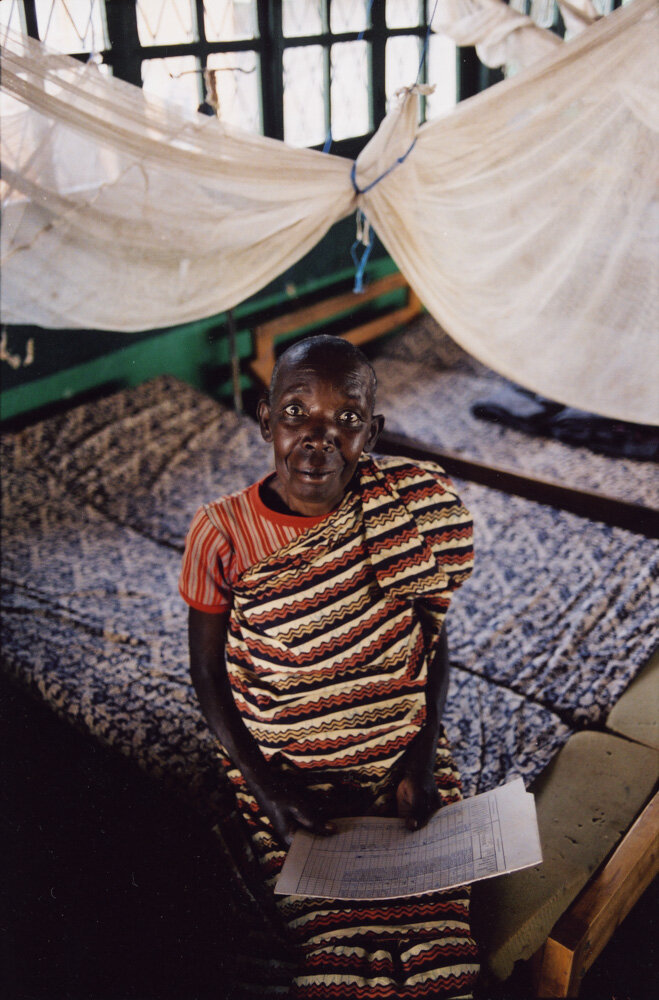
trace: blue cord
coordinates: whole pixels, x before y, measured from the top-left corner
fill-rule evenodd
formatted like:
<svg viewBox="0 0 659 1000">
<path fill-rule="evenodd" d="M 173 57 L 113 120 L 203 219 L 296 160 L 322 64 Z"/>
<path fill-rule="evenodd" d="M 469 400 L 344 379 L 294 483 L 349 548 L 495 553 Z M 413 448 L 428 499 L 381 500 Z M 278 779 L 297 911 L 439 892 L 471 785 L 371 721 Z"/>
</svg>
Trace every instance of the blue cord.
<svg viewBox="0 0 659 1000">
<path fill-rule="evenodd" d="M 375 241 L 375 233 L 372 227 L 370 227 L 369 243 L 365 246 L 360 259 L 358 252 L 358 246 L 362 245 L 359 239 L 355 240 L 350 251 L 352 259 L 356 269 L 353 291 L 356 294 L 361 294 L 364 288 L 363 281 L 365 269 Z M 366 222 L 366 217 L 361 213 L 362 219 Z"/>
<path fill-rule="evenodd" d="M 329 153 L 333 142 L 331 125 L 330 124 L 322 152 L 325 153 Z M 369 2 L 366 14 L 366 25 L 370 25 L 370 19 L 371 11 L 373 6 L 374 0 L 369 0 Z M 366 27 L 359 32 L 356 41 L 362 41 L 365 35 Z"/>
<path fill-rule="evenodd" d="M 370 21 L 370 17 L 374 1 L 375 0 L 369 0 L 366 17 L 367 25 Z M 364 34 L 366 29 L 362 29 L 358 36 L 358 41 L 363 40 Z"/>
<path fill-rule="evenodd" d="M 358 251 L 358 246 L 363 245 L 359 239 L 355 240 L 351 247 L 350 253 L 356 269 L 353 292 L 359 294 L 363 292 L 363 282 L 365 270 L 375 241 L 375 232 L 371 226 L 369 240 L 360 257 Z M 403 163 L 412 151 L 416 143 L 416 137 L 406 152 L 402 155 L 385 171 L 364 188 L 359 188 L 356 178 L 356 162 L 353 162 L 351 169 L 351 181 L 356 195 L 365 194 L 373 188 L 399 165 Z M 425 60 L 429 42 L 431 24 L 437 8 L 438 0 L 435 0 L 435 5 L 427 29 L 421 58 L 417 73 L 416 83 L 418 82 Z M 331 144 L 331 130 L 329 131 L 323 152 L 328 152 Z M 367 21 L 369 21 L 374 0 L 370 0 L 367 13 Z M 364 31 L 363 29 L 358 36 L 358 40 L 363 39 Z M 362 220 L 367 221 L 363 213 L 359 210 Z"/>
<path fill-rule="evenodd" d="M 399 165 L 403 163 L 415 147 L 417 139 L 415 138 L 406 152 L 395 160 L 387 170 L 386 170 L 363 189 L 359 188 L 356 181 L 356 161 L 353 161 L 351 169 L 351 179 L 355 193 L 359 195 L 367 193 L 394 170 Z"/>
<path fill-rule="evenodd" d="M 422 53 L 418 69 L 416 80 L 417 84 L 419 82 L 419 78 L 426 58 L 428 48 L 432 22 L 434 18 L 439 0 L 435 0 L 435 3 L 432 14 L 428 22 Z"/>
</svg>

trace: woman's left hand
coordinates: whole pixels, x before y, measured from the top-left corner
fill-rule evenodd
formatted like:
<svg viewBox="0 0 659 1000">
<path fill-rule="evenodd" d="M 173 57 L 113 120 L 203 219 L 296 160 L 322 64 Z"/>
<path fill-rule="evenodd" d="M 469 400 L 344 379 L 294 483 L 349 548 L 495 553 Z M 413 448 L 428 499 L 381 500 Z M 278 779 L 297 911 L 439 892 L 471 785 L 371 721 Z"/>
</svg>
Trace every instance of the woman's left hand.
<svg viewBox="0 0 659 1000">
<path fill-rule="evenodd" d="M 411 830 L 423 828 L 442 802 L 434 778 L 434 766 L 437 738 L 434 734 L 426 733 L 422 730 L 403 756 L 398 769 L 398 782 L 396 788 L 397 816 L 405 819 L 407 828 Z"/>
</svg>

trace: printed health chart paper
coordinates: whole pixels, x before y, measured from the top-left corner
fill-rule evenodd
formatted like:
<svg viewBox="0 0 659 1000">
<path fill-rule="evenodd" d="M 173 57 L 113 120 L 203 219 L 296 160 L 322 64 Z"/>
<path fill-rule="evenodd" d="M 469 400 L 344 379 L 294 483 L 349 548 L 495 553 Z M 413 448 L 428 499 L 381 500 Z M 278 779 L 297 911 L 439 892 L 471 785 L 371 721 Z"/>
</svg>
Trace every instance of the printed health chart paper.
<svg viewBox="0 0 659 1000">
<path fill-rule="evenodd" d="M 276 893 L 336 899 L 376 899 L 400 897 L 445 889 L 538 864 L 542 859 L 534 799 L 519 778 L 495 789 L 440 809 L 423 830 L 407 831 L 403 820 L 395 818 L 365 817 L 336 820 L 337 834 L 322 838 L 301 830 L 296 833 L 275 889 Z"/>
</svg>

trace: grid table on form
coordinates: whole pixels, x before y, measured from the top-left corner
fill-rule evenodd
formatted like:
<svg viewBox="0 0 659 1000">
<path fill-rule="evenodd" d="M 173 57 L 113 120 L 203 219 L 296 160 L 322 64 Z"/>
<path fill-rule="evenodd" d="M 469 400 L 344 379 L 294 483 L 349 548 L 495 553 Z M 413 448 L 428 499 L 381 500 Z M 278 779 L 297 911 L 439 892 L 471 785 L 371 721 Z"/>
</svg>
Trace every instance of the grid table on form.
<svg viewBox="0 0 659 1000">
<path fill-rule="evenodd" d="M 459 885 L 537 863 L 541 858 L 533 797 L 525 792 L 521 778 L 505 786 L 441 809 L 425 828 L 408 832 L 402 820 L 370 817 L 336 820 L 337 834 L 330 837 L 316 837 L 305 833 L 297 834 L 277 885 L 276 892 L 328 898 L 376 899 L 418 894 Z"/>
</svg>

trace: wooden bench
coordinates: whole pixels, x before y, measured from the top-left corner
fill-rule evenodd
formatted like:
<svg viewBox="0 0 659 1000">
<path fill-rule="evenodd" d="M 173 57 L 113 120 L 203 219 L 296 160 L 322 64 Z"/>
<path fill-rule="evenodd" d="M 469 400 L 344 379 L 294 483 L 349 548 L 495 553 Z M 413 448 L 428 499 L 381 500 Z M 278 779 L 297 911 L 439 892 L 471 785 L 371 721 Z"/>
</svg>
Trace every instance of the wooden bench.
<svg viewBox="0 0 659 1000">
<path fill-rule="evenodd" d="M 405 305 L 394 309 L 343 332 L 341 336 L 353 344 L 360 345 L 406 324 L 423 310 L 421 302 L 400 273 L 394 273 L 372 282 L 362 293 L 346 292 L 306 306 L 256 326 L 253 331 L 255 350 L 255 357 L 250 363 L 251 370 L 265 387 L 269 384 L 276 359 L 275 350 L 278 337 L 348 314 L 381 296 L 400 289 L 407 289 L 407 301 Z"/>
<path fill-rule="evenodd" d="M 536 957 L 536 996 L 552 998 L 577 997 L 582 978 L 601 952 L 623 919 L 659 871 L 659 792 L 651 800 L 613 853 L 555 925 Z"/>
<path fill-rule="evenodd" d="M 559 918 L 533 960 L 537 997 L 576 997 L 583 977 L 634 904 L 659 872 L 659 793 L 655 793 L 617 845 L 563 915 Z M 612 709 L 606 721 L 606 728 L 612 735 L 625 738 L 629 746 L 638 745 L 657 750 L 659 745 L 659 652 L 655 652 L 649 662 Z"/>
</svg>

